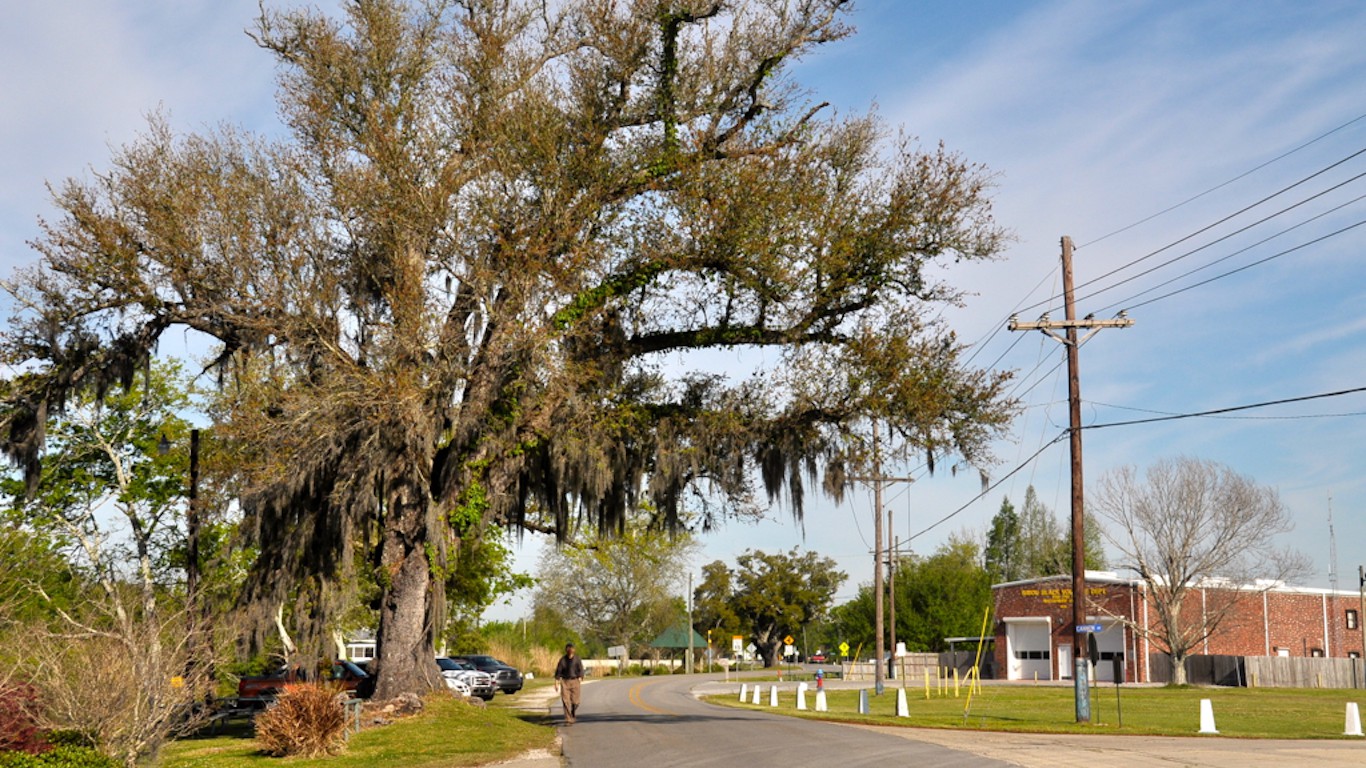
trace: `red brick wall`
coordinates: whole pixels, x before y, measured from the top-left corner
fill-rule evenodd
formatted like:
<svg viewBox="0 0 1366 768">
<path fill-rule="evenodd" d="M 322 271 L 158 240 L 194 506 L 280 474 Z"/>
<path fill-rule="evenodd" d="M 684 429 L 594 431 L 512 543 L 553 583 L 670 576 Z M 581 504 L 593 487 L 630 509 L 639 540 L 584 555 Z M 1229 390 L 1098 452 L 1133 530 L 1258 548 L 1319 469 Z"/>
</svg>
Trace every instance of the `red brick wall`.
<svg viewBox="0 0 1366 768">
<path fill-rule="evenodd" d="M 1221 601 L 1234 600 L 1233 608 L 1214 635 L 1195 649 L 1196 654 L 1266 656 L 1268 632 L 1273 656 L 1282 647 L 1292 656 L 1311 656 L 1316 649 L 1328 656 L 1340 658 L 1363 651 L 1361 630 L 1346 628 L 1346 610 L 1360 607 L 1357 596 L 1271 591 L 1264 594 L 1211 589 L 1192 593 L 1182 610 L 1189 620 L 1199 621 L 1203 610 L 1216 610 Z M 1073 643 L 1070 577 L 1059 577 L 995 588 L 995 667 L 999 676 L 1004 678 L 1009 667 L 1004 617 L 1051 617 L 1052 677 L 1058 679 L 1057 645 Z M 1088 580 L 1088 617 L 1133 617 L 1142 628 L 1145 611 L 1150 630 L 1159 627 L 1155 611 L 1143 602 L 1144 587 Z M 1155 641 L 1146 643 L 1135 632 L 1125 632 L 1126 681 L 1146 680 L 1146 653 L 1165 650 Z M 1325 603 L 1328 617 L 1328 642 L 1324 637 Z"/>
</svg>

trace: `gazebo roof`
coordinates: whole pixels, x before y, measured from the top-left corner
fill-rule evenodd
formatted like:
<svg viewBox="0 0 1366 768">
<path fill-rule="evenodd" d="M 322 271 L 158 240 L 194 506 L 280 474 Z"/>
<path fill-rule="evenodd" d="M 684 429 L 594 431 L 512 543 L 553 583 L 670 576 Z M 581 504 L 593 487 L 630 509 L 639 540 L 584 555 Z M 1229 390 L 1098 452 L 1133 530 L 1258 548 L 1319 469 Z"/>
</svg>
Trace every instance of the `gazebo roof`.
<svg viewBox="0 0 1366 768">
<path fill-rule="evenodd" d="M 666 649 L 685 649 L 689 646 L 688 635 L 690 629 L 684 625 L 677 625 L 664 631 L 650 643 L 650 647 Z M 706 639 L 695 631 L 691 630 L 693 636 L 692 641 L 693 646 L 699 648 L 706 648 Z"/>
</svg>

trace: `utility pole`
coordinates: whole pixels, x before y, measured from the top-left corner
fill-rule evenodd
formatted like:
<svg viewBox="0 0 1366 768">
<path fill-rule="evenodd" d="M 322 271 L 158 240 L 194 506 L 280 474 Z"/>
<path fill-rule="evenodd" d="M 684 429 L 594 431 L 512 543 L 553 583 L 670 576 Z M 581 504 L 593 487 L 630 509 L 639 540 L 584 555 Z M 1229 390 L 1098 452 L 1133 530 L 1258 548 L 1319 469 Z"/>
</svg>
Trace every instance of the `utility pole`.
<svg viewBox="0 0 1366 768">
<path fill-rule="evenodd" d="M 692 572 L 688 573 L 688 592 L 686 596 L 686 602 L 688 619 L 687 624 L 688 654 L 686 659 L 685 670 L 686 674 L 692 674 L 694 670 L 693 658 L 694 654 L 693 630 L 693 601 Z"/>
<path fill-rule="evenodd" d="M 872 423 L 873 441 L 873 471 L 870 477 L 850 477 L 850 481 L 871 483 L 874 491 L 874 559 L 875 633 L 875 693 L 880 696 L 885 690 L 885 679 L 884 656 L 886 652 L 885 629 L 883 562 L 884 549 L 882 527 L 882 511 L 883 507 L 882 488 L 884 482 L 914 482 L 913 477 L 887 477 L 882 475 L 880 426 L 874 419 Z M 889 512 L 889 536 L 891 536 Z"/>
<path fill-rule="evenodd" d="M 889 507 L 887 511 L 887 525 L 889 540 L 888 575 L 889 615 L 888 619 L 889 627 L 892 667 L 900 672 L 900 665 L 896 663 L 897 658 L 896 597 L 895 585 L 896 581 L 897 559 L 899 555 L 899 540 L 893 537 L 893 510 Z M 899 680 L 899 684 L 904 688 L 904 680 Z"/>
<path fill-rule="evenodd" d="M 872 424 L 873 430 L 873 448 L 874 526 L 875 531 L 874 556 L 875 628 L 875 694 L 881 696 L 884 690 L 884 670 L 883 666 L 884 646 L 884 618 L 882 561 L 883 543 L 881 518 L 883 505 L 880 454 L 880 427 L 875 419 Z"/>
<path fill-rule="evenodd" d="M 1065 346 L 1068 371 L 1071 478 L 1072 579 L 1073 654 L 1076 722 L 1090 722 L 1089 676 L 1085 634 L 1080 628 L 1087 623 L 1085 611 L 1084 492 L 1082 469 L 1081 404 L 1079 377 L 1079 347 L 1103 328 L 1120 328 L 1132 326 L 1133 322 L 1122 310 L 1114 320 L 1096 320 L 1091 314 L 1080 320 L 1076 318 L 1073 269 L 1073 246 L 1070 236 L 1061 238 L 1061 254 L 1064 290 L 1065 321 L 1051 321 L 1046 313 L 1036 322 L 1021 322 L 1013 316 L 1007 325 L 1010 330 L 1039 330 Z M 1078 328 L 1090 329 L 1084 337 L 1078 338 Z M 1065 337 L 1056 333 L 1057 328 L 1065 330 Z"/>
<path fill-rule="evenodd" d="M 1359 664 L 1363 665 L 1363 686 L 1366 687 L 1366 624 L 1363 620 L 1366 616 L 1366 566 L 1359 566 L 1359 608 L 1357 616 L 1357 625 L 1362 637 L 1362 652 L 1359 656 Z"/>
</svg>

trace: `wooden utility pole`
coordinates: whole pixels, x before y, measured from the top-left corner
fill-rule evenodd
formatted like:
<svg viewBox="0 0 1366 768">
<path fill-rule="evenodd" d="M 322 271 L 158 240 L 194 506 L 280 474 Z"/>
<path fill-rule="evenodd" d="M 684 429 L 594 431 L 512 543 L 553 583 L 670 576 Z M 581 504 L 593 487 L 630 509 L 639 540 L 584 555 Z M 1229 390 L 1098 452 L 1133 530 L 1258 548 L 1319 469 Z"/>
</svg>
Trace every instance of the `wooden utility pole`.
<svg viewBox="0 0 1366 768">
<path fill-rule="evenodd" d="M 886 627 L 884 605 L 883 557 L 884 553 L 882 517 L 883 501 L 882 494 L 883 482 L 914 482 L 914 477 L 887 477 L 882 475 L 880 425 L 874 419 L 872 423 L 873 443 L 873 458 L 872 475 L 867 477 L 851 476 L 850 481 L 871 483 L 874 493 L 874 551 L 873 555 L 874 565 L 875 627 L 875 693 L 880 696 L 885 690 L 884 656 L 886 652 L 885 637 Z M 890 510 L 888 516 L 888 538 L 891 536 Z M 893 648 L 895 644 L 895 627 L 892 628 Z"/>
<path fill-rule="evenodd" d="M 883 667 L 884 643 L 884 614 L 882 558 L 883 547 L 881 518 L 883 505 L 880 454 L 880 428 L 876 420 L 872 422 L 873 434 L 873 457 L 874 519 L 874 567 L 875 619 L 875 693 L 880 696 L 884 690 L 884 671 Z"/>
<path fill-rule="evenodd" d="M 1096 320 L 1090 315 L 1080 320 L 1076 320 L 1073 268 L 1073 245 L 1070 237 L 1065 236 L 1060 240 L 1064 290 L 1065 320 L 1060 322 L 1050 320 L 1047 313 L 1035 322 L 1021 322 L 1013 316 L 1007 325 L 1010 330 L 1039 330 L 1065 346 L 1068 371 L 1071 484 L 1073 671 L 1077 722 L 1090 722 L 1089 677 L 1085 650 L 1087 643 L 1082 627 L 1087 624 L 1085 610 L 1084 495 L 1082 467 L 1081 408 L 1079 364 L 1079 347 L 1103 328 L 1119 328 L 1132 326 L 1133 322 L 1123 311 L 1113 320 Z M 1085 336 L 1078 338 L 1078 328 L 1090 329 Z M 1065 337 L 1056 333 L 1057 328 L 1065 330 Z"/>
<path fill-rule="evenodd" d="M 893 535 L 894 530 L 892 508 L 887 509 L 887 527 L 889 542 L 889 549 L 887 565 L 888 569 L 888 588 L 889 610 L 888 624 L 889 628 L 891 654 L 893 662 L 892 668 L 899 670 L 900 666 L 897 661 L 896 596 L 896 576 L 899 542 Z M 898 683 L 904 688 L 904 679 Z"/>
</svg>

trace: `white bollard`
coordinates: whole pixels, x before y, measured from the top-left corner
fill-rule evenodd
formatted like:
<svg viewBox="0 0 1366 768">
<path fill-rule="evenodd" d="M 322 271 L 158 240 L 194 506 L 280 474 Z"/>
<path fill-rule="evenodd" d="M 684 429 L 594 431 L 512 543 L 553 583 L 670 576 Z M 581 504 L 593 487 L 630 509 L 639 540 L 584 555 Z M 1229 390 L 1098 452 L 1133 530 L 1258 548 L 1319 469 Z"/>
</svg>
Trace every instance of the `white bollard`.
<svg viewBox="0 0 1366 768">
<path fill-rule="evenodd" d="M 806 699 L 806 694 L 808 690 L 808 684 L 802 681 L 797 688 L 797 701 L 796 706 L 797 710 L 807 710 Z"/>
<path fill-rule="evenodd" d="M 778 707 L 778 685 L 775 684 L 770 687 L 769 707 Z"/>
<path fill-rule="evenodd" d="M 742 683 L 740 690 L 739 699 L 742 703 L 746 700 L 748 691 L 746 683 Z"/>
<path fill-rule="evenodd" d="M 1199 733 L 1206 734 L 1217 734 L 1218 732 L 1215 726 L 1215 722 L 1211 699 L 1201 699 L 1200 704 L 1200 729 Z"/>
<path fill-rule="evenodd" d="M 752 702 L 755 706 L 760 704 L 760 695 L 761 685 L 756 683 L 753 689 L 753 695 Z"/>
<path fill-rule="evenodd" d="M 828 711 L 826 692 L 822 689 L 818 689 L 815 698 L 815 711 L 820 712 L 824 712 Z"/>
<path fill-rule="evenodd" d="M 898 688 L 897 693 L 897 717 L 910 717 L 905 690 L 904 688 Z"/>
<path fill-rule="evenodd" d="M 1345 728 L 1344 735 L 1351 736 L 1364 736 L 1359 713 L 1358 703 L 1354 702 L 1347 702 L 1346 707 Z"/>
</svg>

